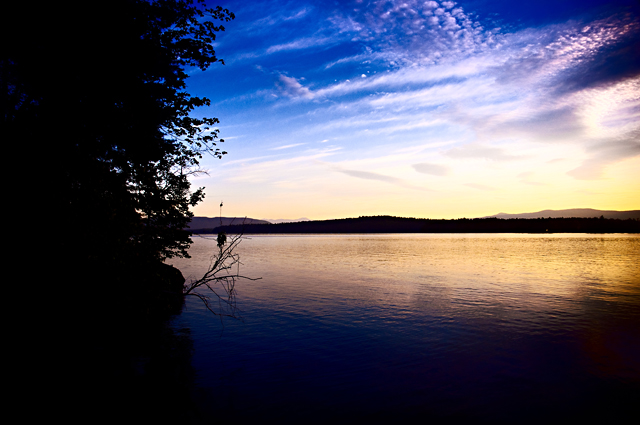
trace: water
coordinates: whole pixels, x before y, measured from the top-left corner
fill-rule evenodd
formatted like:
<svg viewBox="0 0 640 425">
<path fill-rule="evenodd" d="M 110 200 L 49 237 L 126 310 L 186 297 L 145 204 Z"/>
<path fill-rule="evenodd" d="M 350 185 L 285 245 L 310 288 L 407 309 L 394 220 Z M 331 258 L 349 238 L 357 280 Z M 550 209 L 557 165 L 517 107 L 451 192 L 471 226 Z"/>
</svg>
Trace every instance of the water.
<svg viewBox="0 0 640 425">
<path fill-rule="evenodd" d="M 359 422 L 436 421 L 533 422 L 552 419 L 611 419 L 630 411 L 640 394 L 640 237 L 634 235 L 346 235 L 252 236 L 241 243 L 242 274 L 263 279 L 238 284 L 238 302 L 244 321 L 224 319 L 224 326 L 195 299 L 189 300 L 173 326 L 189 328 L 194 348 L 192 360 L 202 409 L 217 420 L 239 423 L 275 419 L 285 422 Z M 206 267 L 216 241 L 196 238 L 191 249 L 192 259 L 174 262 L 186 275 L 200 276 Z"/>
</svg>

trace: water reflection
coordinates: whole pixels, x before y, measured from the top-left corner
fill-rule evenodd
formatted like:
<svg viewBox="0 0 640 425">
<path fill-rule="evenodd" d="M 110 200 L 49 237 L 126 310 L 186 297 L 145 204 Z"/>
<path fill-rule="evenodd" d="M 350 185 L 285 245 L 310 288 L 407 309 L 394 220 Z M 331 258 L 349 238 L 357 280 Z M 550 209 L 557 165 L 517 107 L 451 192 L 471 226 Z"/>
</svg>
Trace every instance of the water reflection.
<svg viewBox="0 0 640 425">
<path fill-rule="evenodd" d="M 194 361 L 199 384 L 211 390 L 212 398 L 204 402 L 212 409 L 232 412 L 235 420 L 284 415 L 281 419 L 350 417 L 376 419 L 401 415 L 452 419 L 539 420 L 551 415 L 608 414 L 613 403 L 620 412 L 628 407 L 624 400 L 638 393 L 640 381 L 640 238 L 632 235 L 309 235 L 301 236 L 256 236 L 243 242 L 240 251 L 246 276 L 261 276 L 263 280 L 239 285 L 238 302 L 246 322 L 225 322 L 224 335 L 220 338 L 220 325 L 196 303 L 190 303 L 177 323 L 191 328 L 194 341 Z M 177 264 L 187 276 L 205 268 L 216 241 L 196 240 L 191 252 L 193 260 Z"/>
</svg>

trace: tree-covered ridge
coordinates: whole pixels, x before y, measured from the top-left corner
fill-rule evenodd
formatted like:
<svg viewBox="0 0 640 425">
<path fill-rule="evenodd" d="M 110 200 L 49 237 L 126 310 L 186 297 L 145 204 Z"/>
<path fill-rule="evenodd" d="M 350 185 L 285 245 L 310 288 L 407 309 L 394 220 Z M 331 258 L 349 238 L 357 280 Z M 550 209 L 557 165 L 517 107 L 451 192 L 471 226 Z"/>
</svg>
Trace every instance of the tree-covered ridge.
<svg viewBox="0 0 640 425">
<path fill-rule="evenodd" d="M 640 220 L 629 219 L 625 220 L 598 218 L 544 218 L 532 219 L 466 218 L 449 220 L 439 219 L 408 218 L 388 216 L 363 216 L 356 218 L 351 218 L 262 225 L 263 224 L 224 226 L 211 231 L 214 233 L 222 230 L 228 233 L 261 234 L 296 233 L 640 233 Z"/>
</svg>

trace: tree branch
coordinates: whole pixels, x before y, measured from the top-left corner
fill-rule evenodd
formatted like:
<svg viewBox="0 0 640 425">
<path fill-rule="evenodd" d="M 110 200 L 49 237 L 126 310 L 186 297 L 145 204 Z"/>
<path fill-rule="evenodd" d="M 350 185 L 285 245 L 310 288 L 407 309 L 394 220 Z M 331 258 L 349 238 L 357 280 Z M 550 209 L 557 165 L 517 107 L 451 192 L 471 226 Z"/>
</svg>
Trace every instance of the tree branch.
<svg viewBox="0 0 640 425">
<path fill-rule="evenodd" d="M 248 277 L 240 274 L 240 256 L 234 251 L 242 240 L 242 233 L 227 239 L 226 234 L 222 231 L 217 237 L 218 249 L 211 258 L 209 267 L 201 278 L 184 285 L 183 296 L 194 296 L 200 299 L 208 310 L 216 316 L 233 318 L 242 320 L 239 309 L 236 303 L 236 292 L 235 285 L 237 280 L 244 279 L 254 281 L 262 279 Z M 212 304 L 212 298 L 218 305 L 217 310 Z M 234 267 L 236 272 L 231 272 Z"/>
</svg>

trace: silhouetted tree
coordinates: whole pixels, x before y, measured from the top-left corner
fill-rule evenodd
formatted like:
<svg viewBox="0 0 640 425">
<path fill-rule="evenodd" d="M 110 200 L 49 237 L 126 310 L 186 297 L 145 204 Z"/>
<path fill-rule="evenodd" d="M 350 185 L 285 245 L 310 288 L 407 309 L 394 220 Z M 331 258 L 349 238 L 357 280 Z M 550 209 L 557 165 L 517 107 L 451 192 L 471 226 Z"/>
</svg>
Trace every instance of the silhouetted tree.
<svg viewBox="0 0 640 425">
<path fill-rule="evenodd" d="M 41 230 L 54 231 L 54 262 L 69 264 L 67 279 L 74 282 L 108 284 L 108 292 L 117 292 L 120 284 L 128 284 L 126 291 L 133 304 L 148 295 L 163 260 L 175 256 L 186 256 L 191 239 L 185 228 L 193 214 L 188 210 L 203 199 L 203 188 L 191 191 L 188 175 L 198 170 L 199 161 L 205 153 L 219 158 L 226 153 L 216 146 L 219 141 L 216 118 L 196 118 L 192 114 L 195 108 L 210 104 L 208 99 L 191 95 L 185 90 L 188 71 L 206 69 L 218 60 L 212 44 L 224 23 L 234 18 L 234 14 L 220 7 L 208 8 L 203 0 L 115 0 L 104 2 L 17 2 L 12 6 L 3 6 L 2 45 L 0 60 L 0 107 L 2 111 L 2 141 L 32 155 L 37 164 L 25 167 L 36 171 L 31 175 L 49 196 L 42 199 L 40 212 L 47 217 Z"/>
</svg>

